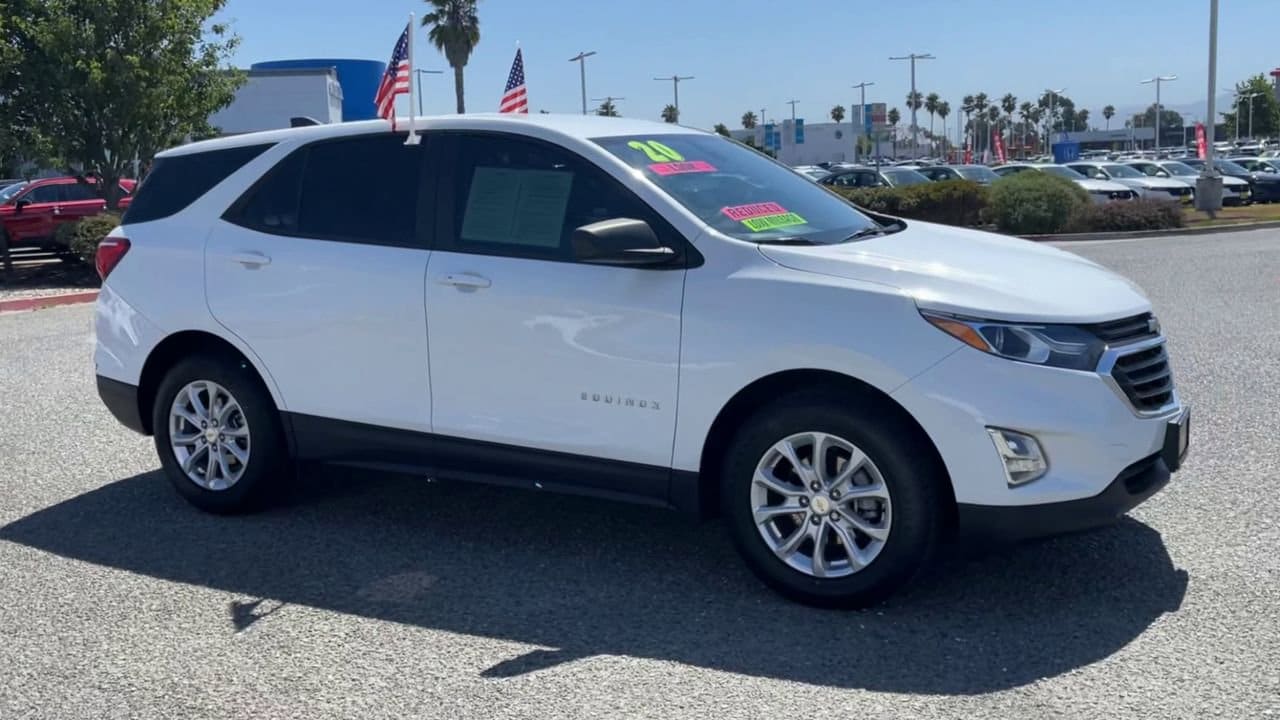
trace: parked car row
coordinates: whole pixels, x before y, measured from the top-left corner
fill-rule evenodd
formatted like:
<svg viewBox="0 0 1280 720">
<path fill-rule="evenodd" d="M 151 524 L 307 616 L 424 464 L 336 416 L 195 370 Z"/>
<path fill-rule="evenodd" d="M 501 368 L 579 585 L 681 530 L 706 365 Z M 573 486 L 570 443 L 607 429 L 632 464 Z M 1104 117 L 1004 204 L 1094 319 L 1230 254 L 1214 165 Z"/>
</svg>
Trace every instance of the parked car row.
<svg viewBox="0 0 1280 720">
<path fill-rule="evenodd" d="M 107 209 L 107 204 L 98 191 L 96 178 L 91 177 L 56 177 L 29 181 L 20 181 L 0 188 L 0 227 L 7 237 L 10 247 L 29 246 L 56 249 L 54 238 L 58 226 L 98 214 Z M 120 197 L 117 204 L 118 209 L 123 210 L 129 206 L 136 183 L 131 179 L 121 179 L 120 184 Z"/>
</svg>

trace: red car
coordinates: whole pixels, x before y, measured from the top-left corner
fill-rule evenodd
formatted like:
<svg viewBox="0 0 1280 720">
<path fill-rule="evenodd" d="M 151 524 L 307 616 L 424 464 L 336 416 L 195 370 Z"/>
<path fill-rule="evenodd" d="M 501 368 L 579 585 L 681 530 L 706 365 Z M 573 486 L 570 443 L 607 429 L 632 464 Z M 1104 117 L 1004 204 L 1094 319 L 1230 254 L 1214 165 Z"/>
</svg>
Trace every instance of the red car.
<svg viewBox="0 0 1280 720">
<path fill-rule="evenodd" d="M 11 247 L 28 246 L 51 246 L 57 226 L 100 213 L 106 209 L 106 201 L 98 195 L 94 178 L 57 177 L 17 183 L 0 189 L 0 223 Z M 121 195 L 117 205 L 121 211 L 127 207 L 136 184 L 134 180 L 122 179 L 120 183 Z"/>
</svg>

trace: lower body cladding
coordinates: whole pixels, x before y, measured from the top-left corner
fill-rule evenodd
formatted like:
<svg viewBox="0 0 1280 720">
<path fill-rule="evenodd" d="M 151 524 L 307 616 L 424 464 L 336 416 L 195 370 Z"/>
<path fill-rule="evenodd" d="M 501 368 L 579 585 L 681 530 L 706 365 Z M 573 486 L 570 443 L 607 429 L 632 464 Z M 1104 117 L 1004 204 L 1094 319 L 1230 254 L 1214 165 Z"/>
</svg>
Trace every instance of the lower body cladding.
<svg viewBox="0 0 1280 720">
<path fill-rule="evenodd" d="M 895 391 L 892 396 L 912 414 L 932 439 L 949 473 L 956 500 L 961 534 L 966 536 L 1014 539 L 1076 531 L 1109 523 L 1162 489 L 1181 462 L 1189 441 L 1190 415 L 1174 394 L 1167 405 L 1150 414 L 1139 414 L 1116 386 L 1100 373 L 1068 370 L 1021 363 L 989 355 L 965 347 Z M 1023 483 L 1001 449 L 1002 431 L 1011 431 L 1014 444 L 1021 445 L 1026 436 L 1035 440 L 1031 455 L 1038 454 L 1046 467 Z"/>
</svg>

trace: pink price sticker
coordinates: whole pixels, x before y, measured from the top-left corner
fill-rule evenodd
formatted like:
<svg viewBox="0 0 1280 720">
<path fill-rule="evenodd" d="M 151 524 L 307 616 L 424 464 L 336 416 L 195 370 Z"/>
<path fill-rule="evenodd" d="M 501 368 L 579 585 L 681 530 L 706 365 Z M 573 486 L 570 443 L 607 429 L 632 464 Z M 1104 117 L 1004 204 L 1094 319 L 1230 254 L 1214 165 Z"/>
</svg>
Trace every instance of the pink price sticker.
<svg viewBox="0 0 1280 720">
<path fill-rule="evenodd" d="M 689 173 L 698 173 L 715 172 L 717 168 L 705 161 L 684 161 L 680 162 L 668 162 L 652 164 L 648 166 L 650 170 L 656 174 L 664 176 Z"/>
<path fill-rule="evenodd" d="M 766 216 L 785 214 L 787 210 L 775 202 L 763 202 L 722 208 L 721 212 L 735 221 L 739 221 Z"/>
</svg>

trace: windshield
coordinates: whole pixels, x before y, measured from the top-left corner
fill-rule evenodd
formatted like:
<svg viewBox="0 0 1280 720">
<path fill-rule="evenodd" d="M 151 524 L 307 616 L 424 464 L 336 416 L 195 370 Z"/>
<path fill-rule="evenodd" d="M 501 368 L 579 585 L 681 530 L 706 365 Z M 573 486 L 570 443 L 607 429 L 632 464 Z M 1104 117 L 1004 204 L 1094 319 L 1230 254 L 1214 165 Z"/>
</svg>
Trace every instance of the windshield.
<svg viewBox="0 0 1280 720">
<path fill-rule="evenodd" d="M 1214 162 L 1216 166 L 1220 171 L 1230 174 L 1237 175 L 1248 174 L 1249 171 L 1237 164 L 1227 160 L 1218 160 Z"/>
<path fill-rule="evenodd" d="M 999 179 L 1001 176 L 986 166 L 968 166 L 955 168 L 959 175 L 965 179 L 983 182 L 990 182 Z"/>
<path fill-rule="evenodd" d="M 25 182 L 19 182 L 7 186 L 0 190 L 0 204 L 6 204 L 24 188 L 28 184 Z"/>
<path fill-rule="evenodd" d="M 689 134 L 662 134 L 656 135 L 595 138 L 594 142 L 648 178 L 669 196 L 716 230 L 742 240 L 757 242 L 787 238 L 819 244 L 841 243 L 858 231 L 880 226 L 834 194 L 765 156 L 733 140 L 713 135 Z"/>
<path fill-rule="evenodd" d="M 1068 167 L 1053 165 L 1046 165 L 1038 167 L 1041 172 L 1063 178 L 1075 181 L 1076 180 L 1084 179 L 1085 176 Z"/>
<path fill-rule="evenodd" d="M 889 168 L 887 169 L 882 169 L 881 174 L 890 185 L 895 187 L 909 185 L 925 183 L 931 182 L 928 177 L 915 170 L 904 168 Z"/>
<path fill-rule="evenodd" d="M 1160 166 L 1172 175 L 1177 176 L 1191 176 L 1198 175 L 1198 172 L 1193 168 L 1181 162 L 1166 162 Z"/>
<path fill-rule="evenodd" d="M 1103 170 L 1113 177 L 1126 178 L 1144 178 L 1144 174 L 1130 167 L 1116 164 L 1110 164 L 1101 166 Z"/>
</svg>

